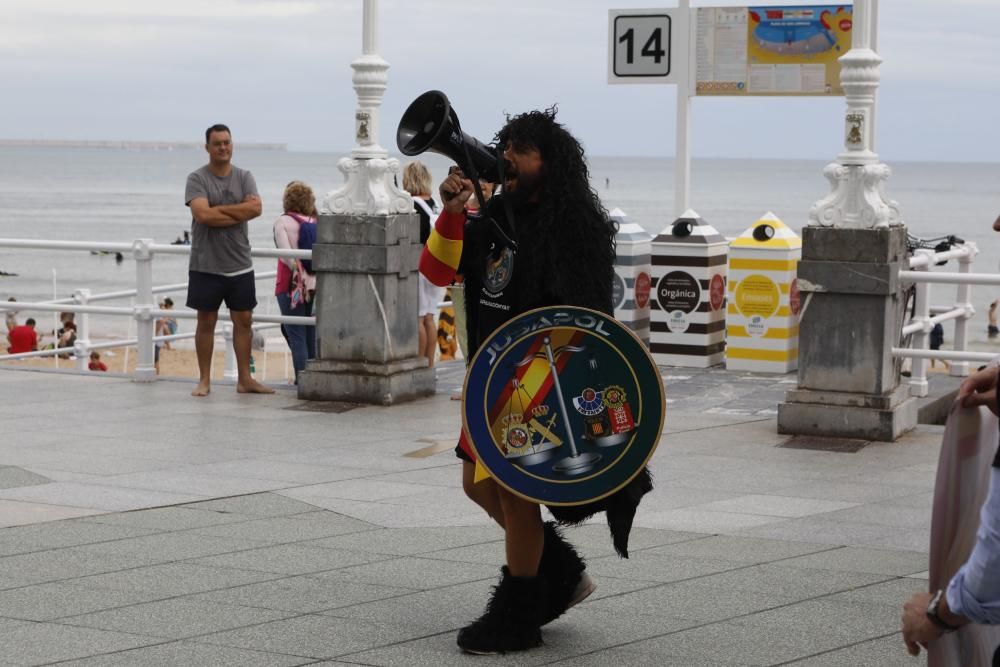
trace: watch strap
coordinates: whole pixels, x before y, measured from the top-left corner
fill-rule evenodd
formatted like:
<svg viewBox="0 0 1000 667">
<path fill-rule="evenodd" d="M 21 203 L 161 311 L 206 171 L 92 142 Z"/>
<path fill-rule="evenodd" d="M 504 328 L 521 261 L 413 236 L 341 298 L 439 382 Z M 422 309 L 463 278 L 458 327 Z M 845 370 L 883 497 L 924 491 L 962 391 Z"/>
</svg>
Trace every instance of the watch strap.
<svg viewBox="0 0 1000 667">
<path fill-rule="evenodd" d="M 926 615 L 933 624 L 940 629 L 946 632 L 951 632 L 957 630 L 959 626 L 954 626 L 947 623 L 940 617 L 938 612 L 941 599 L 944 597 L 944 591 L 940 588 L 930 600 L 926 611 Z"/>
</svg>

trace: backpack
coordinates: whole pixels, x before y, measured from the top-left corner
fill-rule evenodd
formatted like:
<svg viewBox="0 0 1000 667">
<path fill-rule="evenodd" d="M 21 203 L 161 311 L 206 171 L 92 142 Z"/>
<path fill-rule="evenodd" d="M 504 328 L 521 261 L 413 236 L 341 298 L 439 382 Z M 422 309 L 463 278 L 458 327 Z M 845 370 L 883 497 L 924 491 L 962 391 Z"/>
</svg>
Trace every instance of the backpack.
<svg viewBox="0 0 1000 667">
<path fill-rule="evenodd" d="M 292 213 L 285 213 L 289 216 L 296 220 L 300 225 L 297 245 L 299 250 L 312 250 L 317 237 L 317 224 L 314 219 L 302 216 Z M 301 262 L 304 269 L 310 275 L 315 275 L 312 266 L 311 260 L 302 259 Z"/>
</svg>

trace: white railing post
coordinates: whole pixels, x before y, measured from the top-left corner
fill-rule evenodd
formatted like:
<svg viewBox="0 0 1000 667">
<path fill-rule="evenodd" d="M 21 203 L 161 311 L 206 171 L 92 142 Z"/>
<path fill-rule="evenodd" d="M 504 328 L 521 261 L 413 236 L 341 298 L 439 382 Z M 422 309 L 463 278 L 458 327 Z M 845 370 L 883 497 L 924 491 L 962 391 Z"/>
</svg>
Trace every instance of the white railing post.
<svg viewBox="0 0 1000 667">
<path fill-rule="evenodd" d="M 77 336 L 74 346 L 74 353 L 76 357 L 76 368 L 80 371 L 84 371 L 88 369 L 90 349 L 90 337 L 89 314 L 85 312 L 80 314 Z M 90 289 L 83 288 L 75 290 L 74 295 L 75 302 L 81 305 L 87 305 L 91 295 Z"/>
<path fill-rule="evenodd" d="M 156 380 L 154 360 L 154 318 L 151 311 L 155 308 L 152 278 L 152 266 L 153 254 L 150 247 L 153 243 L 153 239 L 136 239 L 132 245 L 132 251 L 136 266 L 136 302 L 134 313 L 137 329 L 137 363 L 133 378 L 137 382 L 151 382 Z"/>
<path fill-rule="evenodd" d="M 968 323 L 976 311 L 971 302 L 971 292 L 972 288 L 969 283 L 962 283 L 958 285 L 955 307 L 965 309 L 965 314 L 955 320 L 954 351 L 967 351 Z M 958 259 L 960 273 L 965 274 L 971 273 L 973 261 L 979 249 L 973 244 L 967 244 L 967 254 Z M 952 362 L 949 373 L 953 376 L 967 376 L 969 372 L 969 361 Z"/>
<path fill-rule="evenodd" d="M 921 324 L 921 329 L 913 334 L 911 347 L 915 349 L 928 349 L 928 335 L 932 327 L 930 320 L 930 293 L 931 283 L 917 282 L 915 286 L 915 313 L 913 322 Z M 927 358 L 913 358 L 911 366 L 910 391 L 912 396 L 923 397 L 927 396 L 929 392 L 929 387 L 927 379 Z M 928 263 L 915 268 L 923 272 L 928 269 Z M 929 250 L 917 250 L 917 254 L 934 254 Z"/>
<path fill-rule="evenodd" d="M 224 350 L 224 366 L 223 379 L 235 381 L 238 379 L 238 375 L 235 350 L 233 346 L 233 326 L 231 322 L 224 322 L 222 326 Z"/>
</svg>

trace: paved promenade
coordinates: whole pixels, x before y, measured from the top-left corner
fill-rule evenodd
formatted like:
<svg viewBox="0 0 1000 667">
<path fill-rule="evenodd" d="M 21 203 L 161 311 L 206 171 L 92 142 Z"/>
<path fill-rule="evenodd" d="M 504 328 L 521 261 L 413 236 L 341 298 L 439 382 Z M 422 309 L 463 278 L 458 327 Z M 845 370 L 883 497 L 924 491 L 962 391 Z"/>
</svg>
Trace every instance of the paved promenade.
<svg viewBox="0 0 1000 667">
<path fill-rule="evenodd" d="M 794 378 L 673 369 L 665 376 L 669 400 L 665 436 L 652 462 L 657 488 L 639 508 L 629 561 L 614 556 L 606 527 L 595 523 L 567 531 L 585 555 L 598 586 L 595 595 L 543 630 L 543 649 L 497 658 L 461 656 L 455 645 L 455 630 L 479 614 L 502 561 L 502 533 L 463 497 L 458 462 L 450 452 L 460 426 L 459 403 L 449 398 L 461 381 L 461 365 L 439 366 L 438 396 L 392 408 L 301 403 L 287 388 L 274 396 L 241 396 L 222 384 L 205 400 L 189 398 L 190 384 L 172 380 L 139 386 L 127 379 L 0 369 L 0 665 L 464 665 L 804 665 L 922 665 L 905 654 L 898 631 L 901 602 L 925 586 L 931 495 L 941 427 L 923 427 L 894 444 L 792 441 L 775 433 L 776 404 Z"/>
</svg>

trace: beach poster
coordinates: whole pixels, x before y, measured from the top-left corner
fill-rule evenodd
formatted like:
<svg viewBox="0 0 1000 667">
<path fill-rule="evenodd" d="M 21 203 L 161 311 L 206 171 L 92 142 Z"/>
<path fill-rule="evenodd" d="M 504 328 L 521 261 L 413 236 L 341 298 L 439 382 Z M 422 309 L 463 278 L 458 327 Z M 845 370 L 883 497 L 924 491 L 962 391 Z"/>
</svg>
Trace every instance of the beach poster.
<svg viewBox="0 0 1000 667">
<path fill-rule="evenodd" d="M 850 49 L 854 15 L 850 5 L 816 5 L 810 6 L 704 7 L 696 9 L 696 95 L 796 95 L 841 95 L 839 58 Z"/>
</svg>

